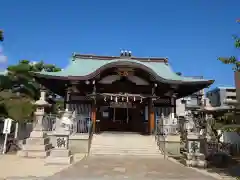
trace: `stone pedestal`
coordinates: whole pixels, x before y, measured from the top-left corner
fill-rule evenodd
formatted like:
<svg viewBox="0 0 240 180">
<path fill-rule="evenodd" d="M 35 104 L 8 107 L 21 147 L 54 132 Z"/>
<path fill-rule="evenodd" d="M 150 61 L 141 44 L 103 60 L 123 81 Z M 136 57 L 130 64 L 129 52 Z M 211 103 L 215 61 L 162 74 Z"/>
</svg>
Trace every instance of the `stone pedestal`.
<svg viewBox="0 0 240 180">
<path fill-rule="evenodd" d="M 205 155 L 199 150 L 201 150 L 201 146 L 202 138 L 199 134 L 189 133 L 187 137 L 187 153 L 185 153 L 185 158 L 186 164 L 187 166 L 196 167 L 205 168 L 207 165 L 207 163 L 205 159 Z"/>
<path fill-rule="evenodd" d="M 50 153 L 50 150 L 52 146 L 49 142 L 49 139 L 46 134 L 42 131 L 34 131 L 36 130 L 32 131 L 29 138 L 27 139 L 26 140 L 26 144 L 23 145 L 22 150 L 18 151 L 17 155 L 24 157 L 42 158 L 43 158 L 47 157 Z"/>
<path fill-rule="evenodd" d="M 69 148 L 69 135 L 70 135 L 69 131 L 67 131 L 61 130 L 63 131 L 58 131 L 54 132 L 54 136 L 56 136 L 56 143 L 54 148 L 51 152 L 49 157 L 46 158 L 46 164 L 71 164 L 73 161 L 73 156 L 70 151 Z"/>
<path fill-rule="evenodd" d="M 172 154 L 175 155 L 179 155 L 180 153 L 181 142 L 180 135 L 176 135 L 178 134 L 174 135 L 166 135 L 165 138 L 165 147 L 167 152 Z"/>
</svg>

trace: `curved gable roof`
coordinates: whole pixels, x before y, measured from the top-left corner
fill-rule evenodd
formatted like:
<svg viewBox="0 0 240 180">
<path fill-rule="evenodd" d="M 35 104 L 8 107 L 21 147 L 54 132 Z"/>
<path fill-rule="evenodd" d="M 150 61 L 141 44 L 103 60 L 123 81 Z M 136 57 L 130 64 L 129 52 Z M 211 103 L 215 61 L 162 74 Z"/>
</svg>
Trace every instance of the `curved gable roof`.
<svg viewBox="0 0 240 180">
<path fill-rule="evenodd" d="M 69 79 L 78 77 L 80 81 L 81 80 L 86 80 L 92 78 L 93 78 L 104 70 L 113 67 L 128 65 L 135 67 L 140 68 L 146 71 L 152 75 L 157 80 L 162 82 L 173 83 L 206 83 L 210 85 L 215 81 L 211 80 L 208 80 L 197 78 L 186 77 L 177 75 L 168 64 L 161 62 L 151 62 L 153 61 L 146 62 L 130 59 L 124 59 L 122 58 L 111 60 L 85 59 L 80 58 L 82 59 L 75 59 L 63 70 L 59 72 L 39 72 L 34 74 L 37 76 L 43 76 L 54 79 L 59 78 L 67 78 Z"/>
</svg>

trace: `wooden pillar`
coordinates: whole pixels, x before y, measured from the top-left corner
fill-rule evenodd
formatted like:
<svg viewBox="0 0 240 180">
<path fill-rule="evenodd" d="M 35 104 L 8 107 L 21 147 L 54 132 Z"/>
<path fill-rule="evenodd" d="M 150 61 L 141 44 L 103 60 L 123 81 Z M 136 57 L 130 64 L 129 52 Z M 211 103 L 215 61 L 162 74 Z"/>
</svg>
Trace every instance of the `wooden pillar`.
<svg viewBox="0 0 240 180">
<path fill-rule="evenodd" d="M 93 132 L 95 132 L 96 128 L 96 105 L 94 104 L 93 103 L 91 115 L 91 119 L 93 124 L 92 123 L 93 127 Z"/>
<path fill-rule="evenodd" d="M 177 114 L 176 113 L 176 98 L 175 97 L 171 97 L 171 105 L 170 103 L 171 109 L 171 113 Z"/>
<path fill-rule="evenodd" d="M 149 99 L 148 104 L 148 120 L 149 128 L 149 132 L 151 135 L 154 131 L 155 125 L 154 118 L 155 120 L 154 115 L 154 109 L 152 99 Z"/>
<path fill-rule="evenodd" d="M 66 94 L 66 100 L 65 109 L 71 110 L 70 109 L 70 101 L 69 103 L 70 99 L 71 88 L 68 88 Z"/>
</svg>

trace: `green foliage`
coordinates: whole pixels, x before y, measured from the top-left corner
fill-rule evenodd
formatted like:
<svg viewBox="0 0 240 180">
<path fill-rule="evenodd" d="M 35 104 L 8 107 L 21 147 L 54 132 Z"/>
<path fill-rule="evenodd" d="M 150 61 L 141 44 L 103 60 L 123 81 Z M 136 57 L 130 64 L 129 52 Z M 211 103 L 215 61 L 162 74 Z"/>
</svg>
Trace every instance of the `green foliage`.
<svg viewBox="0 0 240 180">
<path fill-rule="evenodd" d="M 240 134 L 240 126 L 237 124 L 235 124 L 235 113 L 233 112 L 228 112 L 221 116 L 216 118 L 215 121 L 211 121 L 214 123 L 210 124 L 211 128 L 211 129 L 216 140 L 219 142 L 221 137 L 224 132 L 236 132 Z M 221 130 L 221 134 L 218 134 L 218 130 Z"/>
<path fill-rule="evenodd" d="M 18 64 L 12 65 L 7 68 L 8 72 L 7 77 L 0 77 L 0 89 L 1 87 L 0 96 L 0 105 L 2 105 L 2 109 L 0 108 L 2 111 L 2 115 L 7 116 L 15 120 L 20 121 L 28 121 L 32 119 L 34 108 L 34 102 L 39 98 L 40 92 L 39 93 L 40 86 L 34 79 L 31 72 L 38 72 L 44 70 L 50 72 L 56 72 L 62 70 L 54 65 L 50 64 L 46 64 L 42 61 L 33 63 L 27 60 L 21 60 Z M 47 94 L 52 94 L 51 92 L 47 92 Z M 5 108 L 6 112 L 3 112 Z"/>
<path fill-rule="evenodd" d="M 240 48 L 240 38 L 237 36 L 233 36 L 233 37 L 235 41 L 235 46 L 236 48 Z"/>
<path fill-rule="evenodd" d="M 59 109 L 63 110 L 64 108 L 64 100 L 57 100 L 56 103 L 56 108 Z"/>
<path fill-rule="evenodd" d="M 217 59 L 221 61 L 221 62 L 225 64 L 229 64 L 233 65 L 233 70 L 236 71 L 240 71 L 240 63 L 237 59 L 236 57 L 232 56 L 230 57 L 220 57 Z"/>
<path fill-rule="evenodd" d="M 240 133 L 240 127 L 228 127 L 224 128 L 224 127 L 221 129 L 227 132 L 236 132 Z"/>
<path fill-rule="evenodd" d="M 64 101 L 61 99 L 57 99 L 55 102 L 54 106 L 51 108 L 51 112 L 54 114 L 56 114 L 60 111 L 58 110 L 63 110 L 64 108 Z"/>
<path fill-rule="evenodd" d="M 236 58 L 238 57 L 232 56 L 228 57 L 219 57 L 218 60 L 219 60 L 223 63 L 225 64 L 229 64 L 233 65 L 233 70 L 236 71 L 240 71 L 240 63 L 238 59 Z M 234 45 L 236 49 L 240 49 L 240 40 L 239 36 L 235 35 L 233 37 L 234 41 Z"/>
<path fill-rule="evenodd" d="M 8 100 L 4 103 L 8 113 L 8 116 L 13 119 L 18 121 L 23 122 L 31 121 L 33 119 L 32 115 L 33 115 L 34 108 L 34 104 L 29 100 L 31 99 L 25 98 L 17 98 L 19 97 Z"/>
</svg>

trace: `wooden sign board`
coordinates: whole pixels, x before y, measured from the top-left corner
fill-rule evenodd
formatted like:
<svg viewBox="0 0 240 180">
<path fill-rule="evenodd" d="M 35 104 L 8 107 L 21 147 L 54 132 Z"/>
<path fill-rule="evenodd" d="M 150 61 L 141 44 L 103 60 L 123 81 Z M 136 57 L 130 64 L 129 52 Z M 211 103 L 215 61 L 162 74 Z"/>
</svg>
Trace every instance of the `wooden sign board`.
<svg viewBox="0 0 240 180">
<path fill-rule="evenodd" d="M 71 102 L 72 101 L 76 101 L 74 102 L 79 101 L 77 102 L 82 101 L 91 101 L 91 98 L 87 96 L 83 96 L 75 94 L 70 94 L 69 101 Z"/>
<path fill-rule="evenodd" d="M 133 107 L 132 103 L 122 102 L 110 102 L 110 107 L 117 108 L 133 108 Z"/>
<path fill-rule="evenodd" d="M 158 100 L 154 101 L 154 104 L 158 104 L 171 105 L 171 99 L 169 98 L 162 98 L 160 99 L 156 99 Z"/>
</svg>

